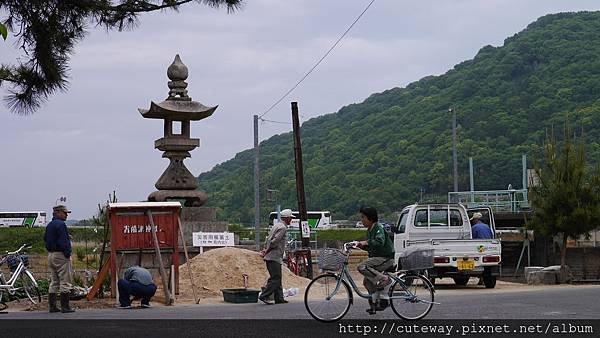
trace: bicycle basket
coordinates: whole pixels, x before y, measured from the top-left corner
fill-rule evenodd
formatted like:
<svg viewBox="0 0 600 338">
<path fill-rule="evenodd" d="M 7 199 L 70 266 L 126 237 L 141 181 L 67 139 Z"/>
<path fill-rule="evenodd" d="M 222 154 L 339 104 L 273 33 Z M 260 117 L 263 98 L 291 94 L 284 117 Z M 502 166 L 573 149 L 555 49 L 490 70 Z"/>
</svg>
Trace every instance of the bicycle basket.
<svg viewBox="0 0 600 338">
<path fill-rule="evenodd" d="M 344 263 L 346 259 L 346 255 L 340 250 L 332 248 L 327 248 L 320 251 L 318 265 L 321 270 L 337 271 L 342 269 Z"/>
<path fill-rule="evenodd" d="M 24 254 L 22 254 L 21 253 L 20 258 L 23 263 L 25 267 L 29 267 L 29 264 L 28 255 Z"/>
<path fill-rule="evenodd" d="M 410 271 L 413 270 L 422 270 L 434 267 L 434 249 L 412 248 L 414 249 L 409 249 L 403 252 L 400 257 L 400 270 Z"/>
<path fill-rule="evenodd" d="M 19 258 L 15 255 L 11 255 L 9 256 L 8 256 L 6 261 L 9 268 L 11 272 L 17 271 L 16 270 L 19 264 Z"/>
</svg>

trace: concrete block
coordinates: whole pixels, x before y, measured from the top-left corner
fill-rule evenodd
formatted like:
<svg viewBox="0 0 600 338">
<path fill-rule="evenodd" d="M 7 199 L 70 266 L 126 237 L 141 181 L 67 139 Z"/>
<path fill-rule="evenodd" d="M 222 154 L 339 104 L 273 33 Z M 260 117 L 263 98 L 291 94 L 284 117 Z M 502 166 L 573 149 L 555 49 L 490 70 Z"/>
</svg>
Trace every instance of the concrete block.
<svg viewBox="0 0 600 338">
<path fill-rule="evenodd" d="M 524 273 L 526 281 L 529 285 L 529 280 L 531 277 L 531 273 L 539 271 L 540 271 L 545 267 L 537 266 L 531 266 L 527 267 L 524 267 Z"/>
<path fill-rule="evenodd" d="M 543 271 L 542 269 L 541 274 L 541 276 L 542 284 L 546 284 L 551 285 L 556 284 L 558 279 L 557 278 L 558 274 L 554 271 Z"/>
<path fill-rule="evenodd" d="M 533 285 L 542 284 L 543 276 L 542 277 L 543 272 L 541 271 L 533 271 L 526 274 L 526 279 L 527 283 Z"/>
<path fill-rule="evenodd" d="M 524 267 L 525 274 L 527 275 L 527 273 L 535 271 L 540 271 L 545 268 L 544 267 L 538 266 L 531 266 L 527 267 Z"/>
<path fill-rule="evenodd" d="M 556 282 L 557 283 L 561 282 L 561 269 L 560 265 L 553 265 L 542 269 L 542 271 L 555 274 Z M 569 266 L 565 266 L 565 274 L 566 278 L 565 282 L 568 282 L 574 279 L 574 277 L 571 270 Z"/>
<path fill-rule="evenodd" d="M 544 271 L 553 271 L 555 272 L 560 271 L 560 265 L 555 265 L 551 266 L 545 267 L 541 270 Z"/>
</svg>

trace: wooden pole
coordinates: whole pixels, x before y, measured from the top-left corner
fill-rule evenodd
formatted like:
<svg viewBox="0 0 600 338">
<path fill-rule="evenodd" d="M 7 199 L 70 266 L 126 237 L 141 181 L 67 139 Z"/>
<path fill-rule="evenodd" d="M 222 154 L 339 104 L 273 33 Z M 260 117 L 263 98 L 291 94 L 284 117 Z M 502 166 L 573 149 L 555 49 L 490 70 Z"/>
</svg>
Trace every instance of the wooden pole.
<svg viewBox="0 0 600 338">
<path fill-rule="evenodd" d="M 259 159 L 259 151 L 258 128 L 258 115 L 254 115 L 254 151 L 255 155 L 254 160 L 254 195 L 255 227 L 255 246 L 257 251 L 259 251 L 261 246 L 260 235 L 260 204 L 259 181 L 260 174 Z"/>
<path fill-rule="evenodd" d="M 110 267 L 110 255 L 108 259 L 105 263 L 100 270 L 100 271 L 91 289 L 86 297 L 87 300 L 90 301 L 93 299 L 103 284 L 103 282 L 107 275 Z"/>
<path fill-rule="evenodd" d="M 151 229 L 155 248 L 155 254 L 157 258 L 159 265 L 159 270 L 161 277 L 164 292 L 165 296 L 165 305 L 172 305 L 172 300 L 170 292 L 168 286 L 168 281 L 163 263 L 157 236 L 157 229 L 154 223 L 152 214 L 151 210 L 147 210 L 147 214 L 151 225 Z"/>
<path fill-rule="evenodd" d="M 180 217 L 177 218 L 178 222 L 179 231 L 183 246 L 186 259 L 186 263 L 189 276 L 192 288 L 193 296 L 196 304 L 199 304 L 199 300 L 196 295 L 195 283 L 194 282 L 191 268 L 190 259 L 189 257 L 186 243 L 181 225 Z"/>
<path fill-rule="evenodd" d="M 305 194 L 304 185 L 303 172 L 302 151 L 299 119 L 298 114 L 298 106 L 297 102 L 291 102 L 292 116 L 294 140 L 295 165 L 296 177 L 297 196 L 299 207 L 300 221 L 301 221 L 299 229 L 302 242 L 303 249 L 308 252 L 307 254 L 308 266 L 307 277 L 311 280 L 313 275 L 310 242 L 310 237 L 303 236 L 302 222 L 307 220 L 307 211 Z"/>
</svg>

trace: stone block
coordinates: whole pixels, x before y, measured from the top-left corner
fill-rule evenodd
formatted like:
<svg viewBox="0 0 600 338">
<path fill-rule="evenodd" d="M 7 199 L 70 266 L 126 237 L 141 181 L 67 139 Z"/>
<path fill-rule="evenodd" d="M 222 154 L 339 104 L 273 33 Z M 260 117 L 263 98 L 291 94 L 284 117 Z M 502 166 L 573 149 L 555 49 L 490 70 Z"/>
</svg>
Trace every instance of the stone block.
<svg viewBox="0 0 600 338">
<path fill-rule="evenodd" d="M 540 284 L 542 284 L 542 280 L 543 278 L 542 273 L 543 275 L 542 271 L 532 271 L 526 274 L 526 278 L 527 284 L 535 285 Z"/>
<path fill-rule="evenodd" d="M 546 267 L 541 271 L 549 273 L 554 273 L 555 277 L 556 283 L 560 283 L 561 281 L 561 266 L 559 265 L 555 265 L 547 267 Z M 565 278 L 566 278 L 565 282 L 569 282 L 574 279 L 572 272 L 569 266 L 565 266 Z"/>
<path fill-rule="evenodd" d="M 529 266 L 524 268 L 525 274 L 529 273 L 530 272 L 536 271 L 540 271 L 545 268 L 544 267 L 538 266 Z"/>
<path fill-rule="evenodd" d="M 527 284 L 535 284 L 537 275 L 535 275 L 535 273 L 540 271 L 544 268 L 542 267 L 525 267 L 524 275 Z"/>
<path fill-rule="evenodd" d="M 183 207 L 181 213 L 181 218 L 182 222 L 211 222 L 216 221 L 216 208 L 208 207 Z"/>
<path fill-rule="evenodd" d="M 543 284 L 552 285 L 557 283 L 557 274 L 553 271 L 541 271 L 541 283 Z"/>
</svg>

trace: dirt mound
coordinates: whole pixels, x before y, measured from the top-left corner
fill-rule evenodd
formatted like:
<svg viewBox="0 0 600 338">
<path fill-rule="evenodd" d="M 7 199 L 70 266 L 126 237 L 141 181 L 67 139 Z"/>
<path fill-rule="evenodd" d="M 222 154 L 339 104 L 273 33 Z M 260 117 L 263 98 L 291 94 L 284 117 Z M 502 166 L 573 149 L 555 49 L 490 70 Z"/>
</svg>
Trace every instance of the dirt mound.
<svg viewBox="0 0 600 338">
<path fill-rule="evenodd" d="M 269 276 L 265 263 L 259 253 L 250 250 L 228 247 L 210 250 L 191 259 L 191 267 L 197 294 L 203 298 L 222 295 L 220 289 L 227 288 L 243 288 L 243 274 L 248 274 L 248 288 L 259 290 L 265 283 Z M 303 293 L 310 280 L 293 274 L 284 264 L 282 270 L 284 289 L 296 287 Z M 193 299 L 192 289 L 186 264 L 181 264 L 179 268 L 180 298 Z"/>
</svg>

